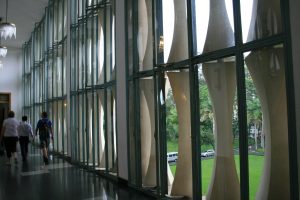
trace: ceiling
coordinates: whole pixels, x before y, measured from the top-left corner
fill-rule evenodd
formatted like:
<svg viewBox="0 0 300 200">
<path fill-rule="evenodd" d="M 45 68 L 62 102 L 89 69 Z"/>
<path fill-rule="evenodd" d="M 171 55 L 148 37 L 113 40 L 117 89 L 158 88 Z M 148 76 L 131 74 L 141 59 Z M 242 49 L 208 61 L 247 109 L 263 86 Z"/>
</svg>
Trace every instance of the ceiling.
<svg viewBox="0 0 300 200">
<path fill-rule="evenodd" d="M 9 52 L 9 48 L 22 48 L 23 43 L 29 40 L 32 31 L 33 31 L 35 23 L 40 21 L 44 15 L 45 9 L 48 3 L 48 0 L 8 0 L 8 17 L 7 21 L 16 25 L 16 40 L 14 37 L 10 39 L 9 38 L 5 40 L 1 39 L 2 45 L 7 47 Z M 0 0 L 0 17 L 5 21 L 6 0 Z"/>
</svg>

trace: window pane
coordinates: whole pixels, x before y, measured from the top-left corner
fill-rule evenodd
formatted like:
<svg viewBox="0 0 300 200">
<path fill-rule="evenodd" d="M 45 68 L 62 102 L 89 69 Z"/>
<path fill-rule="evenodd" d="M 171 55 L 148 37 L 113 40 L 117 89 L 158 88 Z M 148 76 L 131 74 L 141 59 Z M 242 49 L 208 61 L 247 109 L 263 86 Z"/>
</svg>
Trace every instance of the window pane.
<svg viewBox="0 0 300 200">
<path fill-rule="evenodd" d="M 155 132 L 155 115 L 154 92 L 154 84 L 153 77 L 147 77 L 139 80 L 140 98 L 140 124 L 141 146 L 141 163 L 142 183 L 143 187 L 147 189 L 150 188 L 154 189 L 157 184 L 156 175 L 157 164 L 156 159 L 156 147 L 154 134 Z"/>
<path fill-rule="evenodd" d="M 199 78 L 200 115 L 200 131 L 201 135 L 200 139 L 201 143 L 202 189 L 202 196 L 206 196 L 207 199 L 217 199 L 221 198 L 228 199 L 239 199 L 240 195 L 239 172 L 239 141 L 237 112 L 236 91 L 236 82 L 235 57 L 230 57 L 205 63 L 199 65 L 199 70 L 198 74 Z"/>
<path fill-rule="evenodd" d="M 265 0 L 241 0 L 241 8 L 243 35 L 243 42 L 249 42 L 255 40 L 260 39 L 274 35 L 282 33 L 281 7 L 280 0 L 273 0 L 272 2 Z"/>
<path fill-rule="evenodd" d="M 164 63 L 170 63 L 179 61 L 184 60 L 188 58 L 188 40 L 187 17 L 187 9 L 186 0 L 174 1 L 164 0 L 162 1 L 163 19 L 163 38 L 160 38 L 159 49 L 163 49 L 164 55 Z"/>
<path fill-rule="evenodd" d="M 144 0 L 139 0 L 138 3 L 139 7 L 138 12 L 138 34 L 137 39 L 139 63 L 139 70 L 141 71 L 145 70 L 149 70 L 153 68 L 153 36 L 152 15 L 152 1 Z"/>
<path fill-rule="evenodd" d="M 190 102 L 189 71 L 181 70 L 183 71 L 173 71 L 167 72 L 165 77 L 166 79 L 165 90 L 167 95 L 165 101 L 166 106 L 167 140 L 167 145 L 169 161 L 168 163 L 174 163 L 176 164 L 170 169 L 168 165 L 168 171 L 163 173 L 168 173 L 168 178 L 169 188 L 168 195 L 173 196 L 184 196 L 192 198 L 193 193 L 192 188 L 192 156 L 191 139 Z M 170 159 L 170 156 L 175 154 L 175 159 Z M 177 160 L 176 157 L 176 152 L 177 153 Z"/>
<path fill-rule="evenodd" d="M 225 48 L 234 46 L 234 33 L 233 10 L 232 1 L 228 0 L 212 0 L 214 1 L 205 0 L 201 1 L 195 0 L 195 8 L 193 8 L 195 13 L 196 36 L 197 46 L 195 54 L 197 55 Z"/>
<path fill-rule="evenodd" d="M 128 144 L 130 149 L 129 150 L 129 163 L 130 167 L 129 178 L 129 182 L 134 185 L 138 184 L 137 183 L 136 162 L 137 157 L 136 152 L 137 148 L 136 147 L 136 142 L 137 140 L 135 131 L 136 131 L 135 125 L 136 126 L 135 122 L 134 113 L 135 109 L 134 108 L 135 103 L 134 96 L 135 98 L 134 91 L 134 86 L 132 82 L 129 82 L 129 96 L 128 101 L 129 106 L 128 111 L 129 116 L 128 121 L 129 119 L 129 125 L 128 129 L 129 133 L 129 140 Z"/>
<path fill-rule="evenodd" d="M 244 54 L 246 67 L 247 105 L 247 109 L 249 136 L 249 163 L 250 199 L 290 199 L 289 151 L 288 144 L 287 104 L 286 97 L 285 70 L 283 44 L 263 49 Z"/>
</svg>

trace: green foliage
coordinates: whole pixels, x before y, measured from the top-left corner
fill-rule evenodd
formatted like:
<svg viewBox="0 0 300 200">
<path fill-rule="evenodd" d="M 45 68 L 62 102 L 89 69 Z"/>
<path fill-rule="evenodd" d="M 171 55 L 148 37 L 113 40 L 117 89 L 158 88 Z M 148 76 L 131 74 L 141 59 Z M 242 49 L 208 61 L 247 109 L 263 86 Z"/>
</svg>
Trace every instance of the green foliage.
<svg viewBox="0 0 300 200">
<path fill-rule="evenodd" d="M 255 125 L 261 129 L 262 125 L 262 118 L 261 105 L 259 100 L 257 96 L 256 89 L 253 83 L 253 81 L 248 70 L 245 70 L 245 75 L 246 93 L 247 112 L 247 116 L 248 124 L 251 125 Z"/>
<path fill-rule="evenodd" d="M 214 121 L 213 116 L 213 110 L 212 105 L 209 94 L 208 88 L 204 77 L 200 75 L 199 80 L 199 94 L 200 116 L 199 123 L 200 127 L 201 141 L 201 146 L 205 145 L 210 146 L 214 148 L 215 142 L 213 132 L 213 125 Z M 256 89 L 254 85 L 251 77 L 249 72 L 245 67 L 246 100 L 247 106 L 247 118 L 249 127 L 254 126 L 258 128 L 261 132 L 262 124 L 262 117 L 261 106 L 259 100 L 257 96 Z M 176 106 L 175 102 L 173 98 L 172 90 L 170 89 L 167 94 L 166 103 L 166 124 L 167 140 L 170 141 L 177 142 L 178 138 L 178 119 Z M 234 111 L 232 121 L 233 135 L 234 139 L 238 139 L 239 134 L 238 119 L 237 112 L 238 114 L 237 97 L 235 96 L 233 108 Z M 255 145 L 255 141 L 251 138 L 249 138 L 249 145 Z"/>
<path fill-rule="evenodd" d="M 204 145 L 208 145 L 213 147 L 214 150 L 215 145 L 214 141 L 213 128 L 213 119 L 212 104 L 210 100 L 209 95 L 207 84 L 206 85 L 205 81 L 203 77 L 199 79 L 200 86 L 199 84 L 199 97 L 200 103 L 199 101 L 200 107 L 200 126 L 201 142 L 201 146 Z"/>
<path fill-rule="evenodd" d="M 176 107 L 173 97 L 172 90 L 169 90 L 167 95 L 166 102 L 166 124 L 167 140 L 176 141 L 178 138 L 178 119 Z"/>
</svg>

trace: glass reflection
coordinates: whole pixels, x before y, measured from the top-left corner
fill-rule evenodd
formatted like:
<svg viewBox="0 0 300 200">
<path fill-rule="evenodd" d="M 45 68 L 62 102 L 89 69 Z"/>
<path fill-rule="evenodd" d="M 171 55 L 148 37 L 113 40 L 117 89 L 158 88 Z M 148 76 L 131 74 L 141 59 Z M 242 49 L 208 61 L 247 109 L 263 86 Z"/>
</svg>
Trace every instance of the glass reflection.
<svg viewBox="0 0 300 200">
<path fill-rule="evenodd" d="M 221 198 L 230 199 L 240 199 L 240 190 L 238 172 L 235 161 L 234 149 L 235 143 L 234 138 L 236 138 L 234 128 L 234 113 L 238 112 L 234 110 L 236 89 L 235 61 L 235 57 L 231 57 L 205 63 L 201 67 L 199 72 L 200 84 L 200 109 L 201 119 L 200 117 L 201 142 L 202 171 L 203 176 L 202 181 L 207 184 L 209 180 L 206 180 L 207 172 L 210 173 L 210 171 L 206 166 L 210 164 L 212 165 L 212 169 L 209 185 L 206 191 L 207 185 L 203 185 L 203 194 L 207 191 L 206 195 L 206 199 L 217 199 Z M 214 163 L 210 162 L 212 157 L 214 159 Z"/>
<path fill-rule="evenodd" d="M 168 112 L 166 114 L 166 119 L 168 123 L 170 117 L 174 119 L 173 125 L 175 128 L 175 130 L 167 134 L 172 134 L 175 136 L 175 140 L 172 141 L 171 139 L 167 140 L 167 146 L 173 146 L 174 150 L 178 150 L 178 157 L 176 161 L 176 171 L 174 175 L 174 181 L 172 175 L 168 170 L 168 175 L 169 191 L 167 195 L 171 197 L 186 196 L 184 197 L 192 198 L 193 193 L 192 180 L 192 165 L 191 138 L 190 115 L 190 109 L 189 102 L 190 104 L 189 83 L 189 71 L 171 71 L 166 73 L 167 77 L 167 81 L 165 86 L 166 94 L 170 95 L 172 94 L 174 100 L 173 103 L 169 105 L 170 110 L 166 108 Z M 172 91 L 171 93 L 167 92 L 170 88 Z M 166 99 L 167 104 L 168 99 Z"/>
<path fill-rule="evenodd" d="M 263 169 L 258 188 L 256 194 L 253 194 L 252 198 L 256 197 L 256 199 L 290 199 L 290 187 L 289 182 L 290 178 L 289 169 L 288 129 L 287 118 L 287 107 L 286 92 L 285 75 L 284 54 L 283 45 L 278 45 L 272 47 L 266 48 L 248 53 L 245 54 L 245 62 L 257 94 L 257 97 L 254 96 L 260 104 L 261 108 L 261 117 L 262 121 L 255 124 L 249 124 L 254 133 L 254 139 L 258 140 L 257 124 L 261 124 L 261 137 L 264 143 L 263 145 L 264 149 L 260 153 L 264 154 L 264 160 Z M 249 155 L 253 151 L 257 151 L 258 146 L 255 142 L 254 147 L 249 143 Z M 253 175 L 250 179 L 256 179 Z M 284 185 L 280 184 L 285 181 Z M 249 101 L 249 106 L 252 106 Z"/>
<path fill-rule="evenodd" d="M 143 0 L 139 0 L 138 5 L 139 5 L 138 12 L 139 10 L 138 23 L 138 27 L 139 25 L 137 40 L 139 59 L 139 69 L 140 71 L 152 69 L 153 65 L 153 36 L 152 31 L 153 33 L 152 20 L 152 2 L 150 1 Z"/>
<path fill-rule="evenodd" d="M 251 19 L 249 30 L 247 38 L 247 42 L 267 37 L 278 34 L 282 32 L 281 8 L 280 0 L 272 0 L 274 1 L 266 0 L 253 0 L 252 8 Z M 243 31 L 248 29 L 246 27 L 244 28 L 247 24 L 243 24 L 243 30 Z M 247 17 L 242 15 L 243 19 Z"/>
<path fill-rule="evenodd" d="M 154 134 L 155 132 L 155 122 L 154 87 L 154 83 L 152 77 L 148 77 L 139 80 L 140 90 L 140 111 L 141 147 L 141 163 L 142 183 L 143 187 L 148 188 L 153 188 L 157 185 L 156 174 L 156 150 Z"/>
</svg>

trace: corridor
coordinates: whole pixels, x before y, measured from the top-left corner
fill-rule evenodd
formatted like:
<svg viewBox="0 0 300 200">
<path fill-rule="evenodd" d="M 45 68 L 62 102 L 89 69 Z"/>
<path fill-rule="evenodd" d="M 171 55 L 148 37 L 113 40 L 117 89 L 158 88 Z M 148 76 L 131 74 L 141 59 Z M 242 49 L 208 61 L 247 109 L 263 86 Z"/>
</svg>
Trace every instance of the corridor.
<svg viewBox="0 0 300 200">
<path fill-rule="evenodd" d="M 5 164 L 5 157 L 0 157 L 0 200 L 64 200 L 113 200 L 117 199 L 122 200 L 132 199 L 141 200 L 150 200 L 152 198 L 138 194 L 135 191 L 125 187 L 120 186 L 115 183 L 106 180 L 97 175 L 86 171 L 70 164 L 59 158 L 54 157 L 48 166 L 44 166 L 38 149 L 31 146 L 27 164 L 22 163 L 20 153 L 18 156 L 18 162 L 14 163 L 10 166 Z"/>
</svg>

